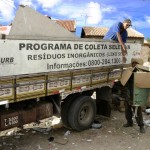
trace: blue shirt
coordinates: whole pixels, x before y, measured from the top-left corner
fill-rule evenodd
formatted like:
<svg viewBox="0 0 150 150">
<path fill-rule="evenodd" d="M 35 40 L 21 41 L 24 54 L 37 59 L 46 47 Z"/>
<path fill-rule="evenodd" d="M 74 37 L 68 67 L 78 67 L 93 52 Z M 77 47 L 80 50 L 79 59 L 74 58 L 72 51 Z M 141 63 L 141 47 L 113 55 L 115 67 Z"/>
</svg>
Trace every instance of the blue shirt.
<svg viewBox="0 0 150 150">
<path fill-rule="evenodd" d="M 103 39 L 108 40 L 113 40 L 118 42 L 117 34 L 119 31 L 122 38 L 122 41 L 125 43 L 127 39 L 127 35 L 128 37 L 127 32 L 124 28 L 123 30 L 123 24 L 120 22 L 118 22 L 116 23 L 110 27 L 109 31 L 107 32 Z"/>
</svg>

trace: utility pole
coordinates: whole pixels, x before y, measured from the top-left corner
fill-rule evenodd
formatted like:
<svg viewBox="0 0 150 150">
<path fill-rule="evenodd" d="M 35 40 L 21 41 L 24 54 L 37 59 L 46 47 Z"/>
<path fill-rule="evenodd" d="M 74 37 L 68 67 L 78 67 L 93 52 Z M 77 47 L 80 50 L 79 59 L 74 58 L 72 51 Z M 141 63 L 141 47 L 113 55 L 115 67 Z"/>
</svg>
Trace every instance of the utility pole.
<svg viewBox="0 0 150 150">
<path fill-rule="evenodd" d="M 87 22 L 87 18 L 89 17 L 93 17 L 91 16 L 90 16 L 86 14 L 84 15 L 80 15 L 84 17 L 84 26 L 86 26 Z"/>
</svg>

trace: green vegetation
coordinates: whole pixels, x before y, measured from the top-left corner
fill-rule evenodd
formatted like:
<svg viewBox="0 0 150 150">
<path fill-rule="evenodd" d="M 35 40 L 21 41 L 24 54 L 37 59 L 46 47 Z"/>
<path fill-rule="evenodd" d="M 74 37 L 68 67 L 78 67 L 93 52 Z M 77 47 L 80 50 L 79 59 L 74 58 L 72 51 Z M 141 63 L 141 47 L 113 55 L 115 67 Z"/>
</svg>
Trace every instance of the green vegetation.
<svg viewBox="0 0 150 150">
<path fill-rule="evenodd" d="M 149 42 L 150 42 L 150 38 L 145 39 Z"/>
</svg>

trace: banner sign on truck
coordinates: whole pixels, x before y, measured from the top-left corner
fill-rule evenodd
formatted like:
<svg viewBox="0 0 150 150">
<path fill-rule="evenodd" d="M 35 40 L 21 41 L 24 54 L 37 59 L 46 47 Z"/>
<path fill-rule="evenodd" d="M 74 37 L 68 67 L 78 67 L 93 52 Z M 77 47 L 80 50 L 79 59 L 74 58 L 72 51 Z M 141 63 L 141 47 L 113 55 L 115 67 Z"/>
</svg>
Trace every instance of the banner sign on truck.
<svg viewBox="0 0 150 150">
<path fill-rule="evenodd" d="M 122 59 L 121 47 L 119 43 L 103 42 L 97 42 L 75 41 L 53 41 L 19 40 L 0 40 L 0 76 L 5 76 L 16 75 L 36 73 L 56 71 L 67 70 L 86 68 L 117 65 L 123 64 Z M 127 60 L 125 64 L 130 64 L 132 57 L 139 57 L 141 48 L 141 45 L 136 43 L 127 43 L 126 46 L 128 54 L 127 55 Z"/>
</svg>

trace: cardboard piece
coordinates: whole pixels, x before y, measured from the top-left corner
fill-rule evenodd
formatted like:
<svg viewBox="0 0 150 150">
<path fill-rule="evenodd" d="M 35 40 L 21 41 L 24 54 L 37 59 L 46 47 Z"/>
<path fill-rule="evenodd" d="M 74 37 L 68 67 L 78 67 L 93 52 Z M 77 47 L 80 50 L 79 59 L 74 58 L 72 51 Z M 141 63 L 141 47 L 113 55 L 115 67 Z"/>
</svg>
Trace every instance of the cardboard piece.
<svg viewBox="0 0 150 150">
<path fill-rule="evenodd" d="M 134 82 L 136 87 L 141 88 L 150 88 L 150 72 L 137 72 L 135 73 L 134 74 Z"/>
<path fill-rule="evenodd" d="M 134 72 L 134 99 L 133 103 L 134 105 L 145 106 L 147 105 L 149 93 L 150 93 L 150 72 Z"/>
<path fill-rule="evenodd" d="M 121 84 L 124 86 L 127 82 L 131 76 L 134 69 L 135 68 L 129 68 L 124 71 L 120 80 Z"/>
<path fill-rule="evenodd" d="M 133 105 L 136 106 L 145 106 L 147 104 L 148 96 L 150 92 L 150 72 L 136 71 L 138 72 L 134 72 L 134 82 L 133 99 Z M 135 68 L 130 68 L 126 70 L 125 70 L 122 75 L 122 78 L 120 80 L 121 84 L 124 86 L 127 82 L 131 76 Z M 138 70 L 137 66 L 136 67 Z"/>
</svg>

